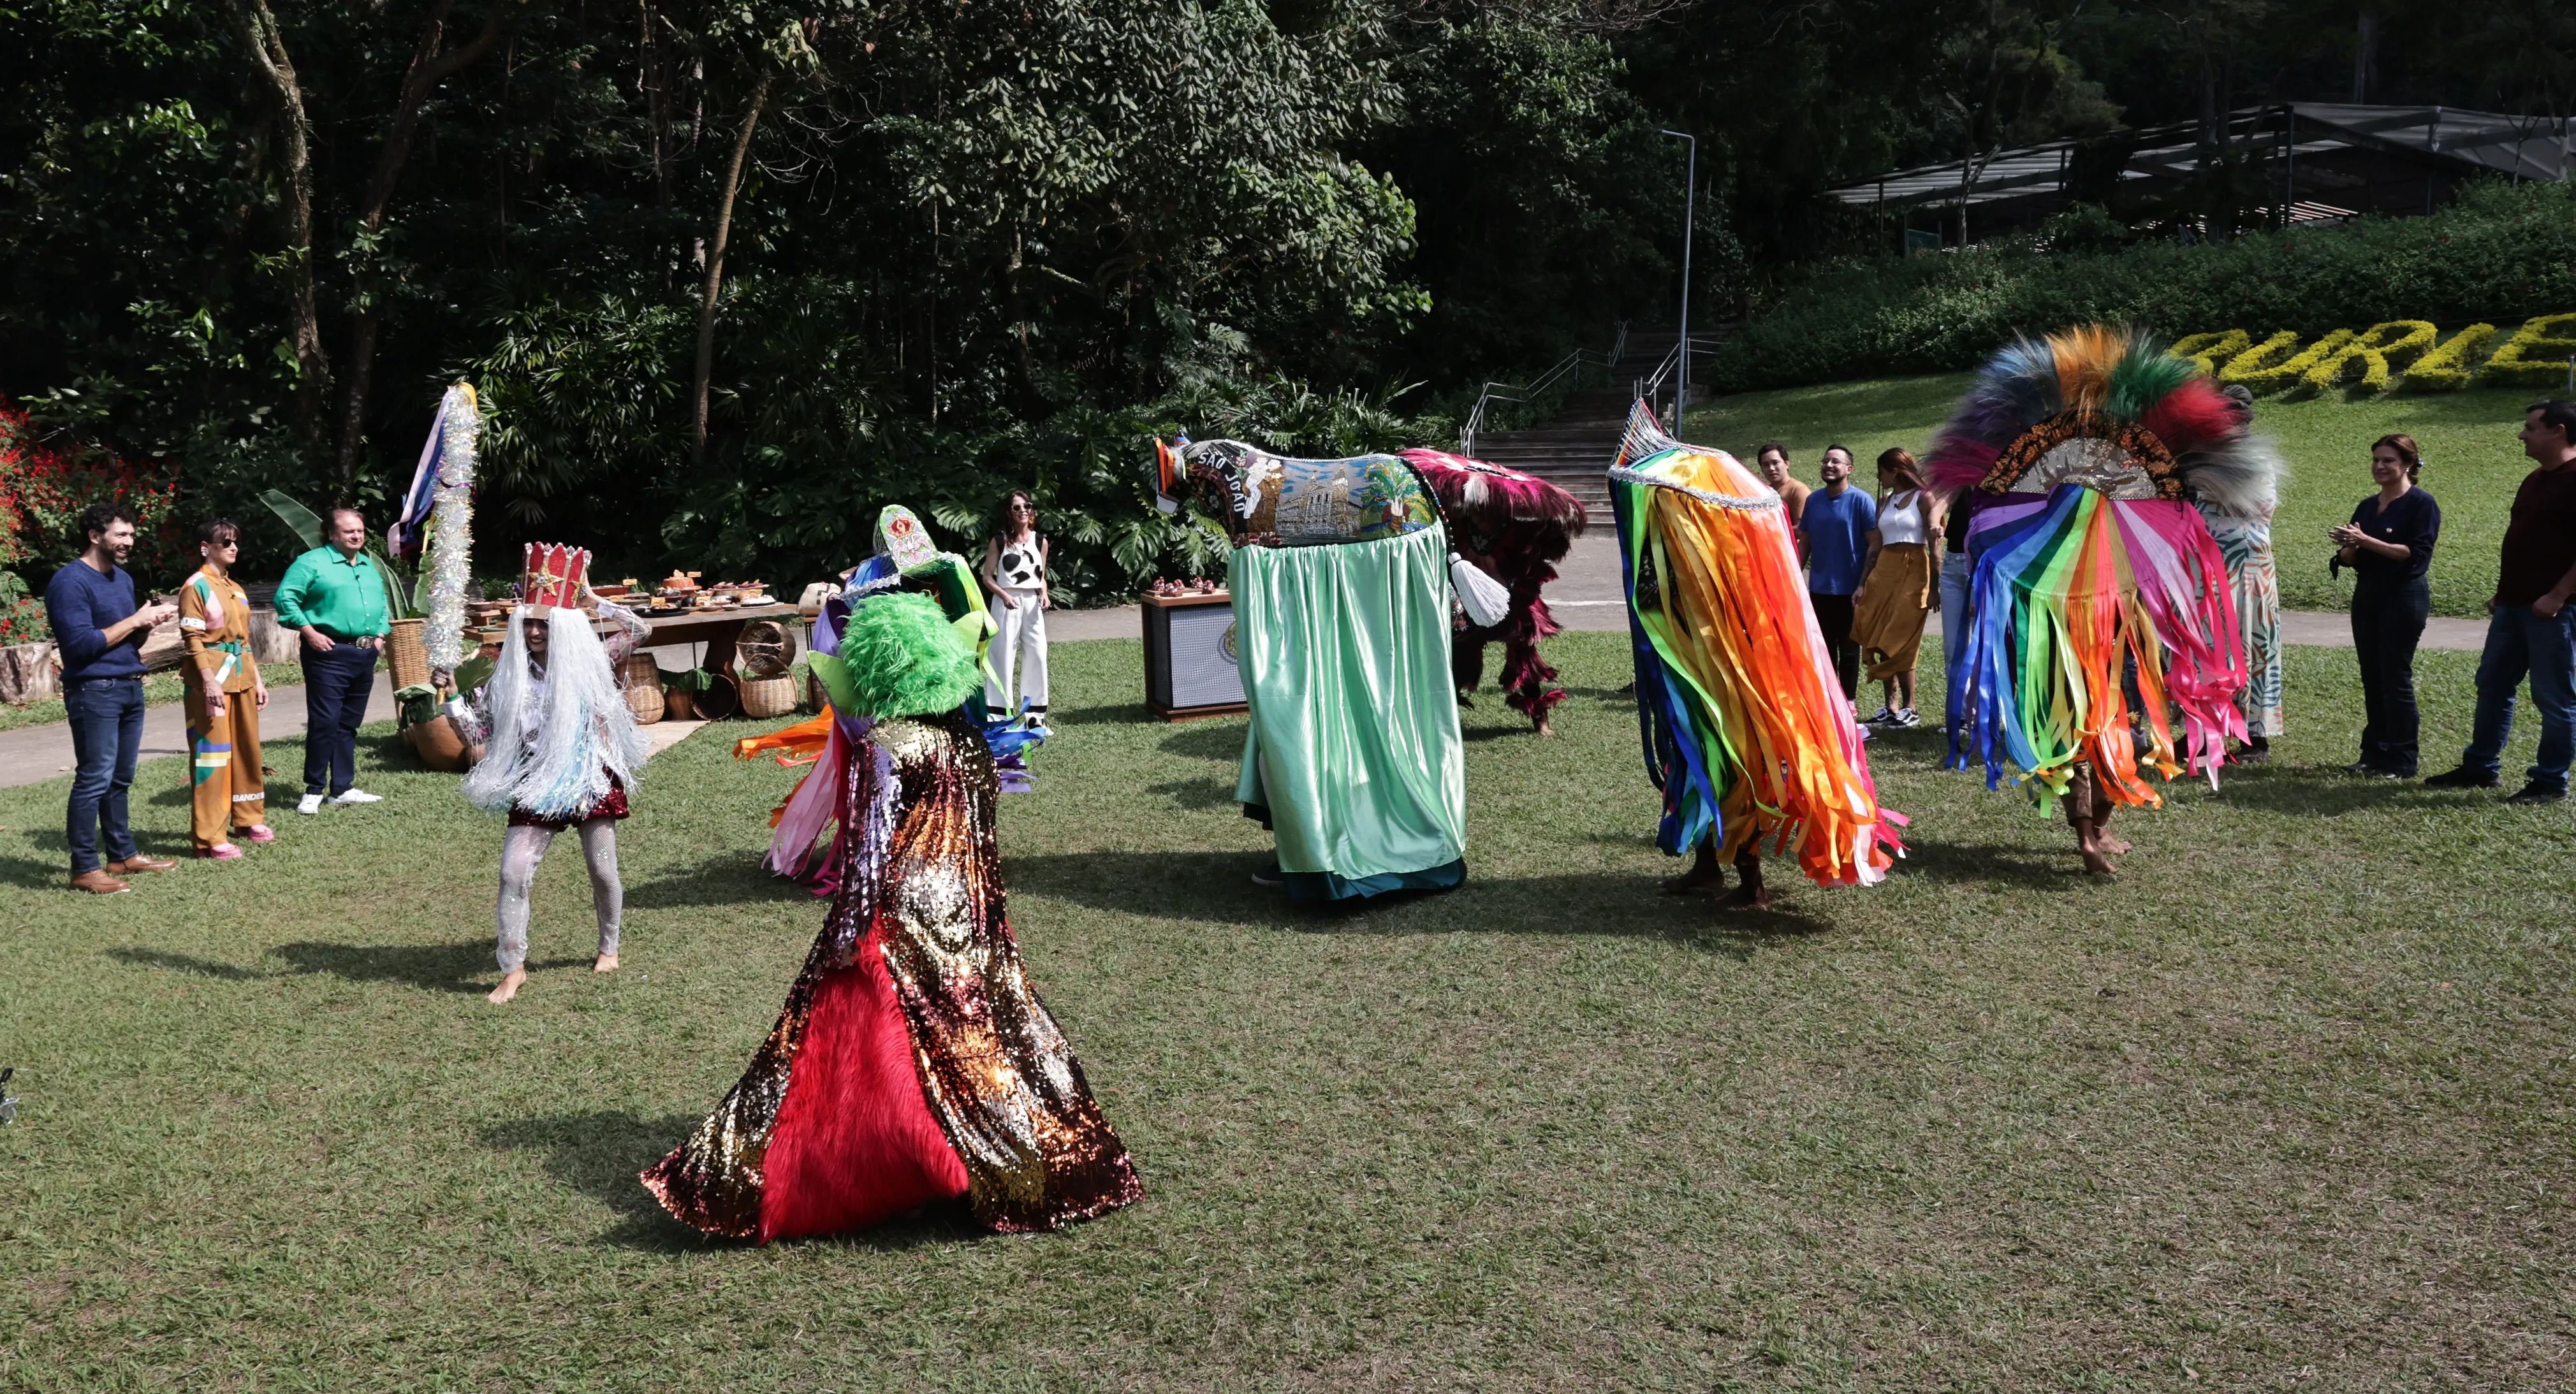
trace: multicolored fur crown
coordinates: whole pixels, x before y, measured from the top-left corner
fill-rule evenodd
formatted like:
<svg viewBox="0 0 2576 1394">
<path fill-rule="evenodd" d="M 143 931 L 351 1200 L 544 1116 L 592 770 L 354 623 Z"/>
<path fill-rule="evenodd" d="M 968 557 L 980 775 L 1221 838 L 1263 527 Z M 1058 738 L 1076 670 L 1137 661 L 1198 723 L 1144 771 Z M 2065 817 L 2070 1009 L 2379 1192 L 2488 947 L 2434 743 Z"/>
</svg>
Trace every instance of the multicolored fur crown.
<svg viewBox="0 0 2576 1394">
<path fill-rule="evenodd" d="M 2060 484 L 2077 484 L 2119 499 L 2190 499 L 2238 516 L 2267 516 L 2275 503 L 2281 462 L 2265 441 L 2249 433 L 2250 410 L 2228 398 L 2196 363 L 2167 354 L 2163 340 L 2142 332 L 2093 324 L 2036 339 L 2018 338 L 1988 361 L 1950 419 L 1937 432 L 1926 470 L 1932 488 L 1948 493 L 1974 488 L 1989 494 L 2047 494 Z"/>
<path fill-rule="evenodd" d="M 525 546 L 522 585 L 522 604 L 533 607 L 579 608 L 592 555 L 585 549 L 557 544 L 531 544 Z"/>
</svg>

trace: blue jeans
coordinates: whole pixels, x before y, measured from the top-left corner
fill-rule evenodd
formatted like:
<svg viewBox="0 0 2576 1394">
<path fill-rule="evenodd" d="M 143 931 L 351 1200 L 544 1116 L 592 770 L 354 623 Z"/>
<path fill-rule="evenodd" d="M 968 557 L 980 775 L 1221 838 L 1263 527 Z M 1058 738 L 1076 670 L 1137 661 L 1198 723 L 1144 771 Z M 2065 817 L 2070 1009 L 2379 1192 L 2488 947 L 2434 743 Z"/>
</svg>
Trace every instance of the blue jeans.
<svg viewBox="0 0 2576 1394">
<path fill-rule="evenodd" d="M 1946 703 L 1945 726 L 1948 754 L 1943 767 L 1957 769 L 1968 768 L 1967 739 L 1963 730 L 1972 681 L 1967 667 L 1968 637 L 1971 628 L 1970 599 L 1973 570 L 1965 553 L 1945 553 L 1941 558 L 1939 601 L 1943 632 Z"/>
<path fill-rule="evenodd" d="M 101 841 L 108 860 L 123 861 L 138 854 L 129 829 L 129 791 L 134 778 L 145 714 L 143 684 L 137 677 L 80 682 L 64 693 L 75 753 L 75 774 L 68 801 L 66 830 L 73 876 L 102 868 Z"/>
<path fill-rule="evenodd" d="M 2530 783 L 2543 789 L 2565 790 L 2572 757 L 2576 757 L 2576 605 L 2563 609 L 2554 619 L 2541 619 L 2523 605 L 2499 609 L 2492 617 L 2476 682 L 2478 694 L 2472 743 L 2462 752 L 2462 769 L 2486 776 L 2499 775 L 2502 748 L 2510 735 L 2516 691 L 2527 674 L 2543 729 L 2534 765 L 2526 772 Z"/>
<path fill-rule="evenodd" d="M 341 641 L 328 651 L 317 650 L 308 642 L 301 646 L 307 706 L 305 793 L 338 795 L 353 786 L 356 733 L 365 720 L 378 657 L 374 648 Z"/>
</svg>

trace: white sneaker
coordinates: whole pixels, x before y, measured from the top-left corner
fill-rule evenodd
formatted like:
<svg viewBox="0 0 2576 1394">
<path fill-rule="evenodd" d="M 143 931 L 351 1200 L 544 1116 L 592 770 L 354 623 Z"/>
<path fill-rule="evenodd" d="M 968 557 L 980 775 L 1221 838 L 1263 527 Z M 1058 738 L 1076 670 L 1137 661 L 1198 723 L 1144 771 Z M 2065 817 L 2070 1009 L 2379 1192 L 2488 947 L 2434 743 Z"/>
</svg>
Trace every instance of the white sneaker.
<svg viewBox="0 0 2576 1394">
<path fill-rule="evenodd" d="M 1866 726 L 1893 725 L 1898 723 L 1897 714 L 1889 707 L 1883 706 L 1877 712 L 1863 719 L 1861 723 Z"/>
<path fill-rule="evenodd" d="M 310 816 L 317 814 L 324 801 L 323 795 L 309 793 L 302 796 L 296 807 L 296 812 L 301 815 Z"/>
<path fill-rule="evenodd" d="M 1855 723 L 1855 728 L 1861 741 L 1865 743 L 1873 739 L 1875 732 L 1871 726 L 1861 723 Z"/>
<path fill-rule="evenodd" d="M 1921 726 L 1922 719 L 1916 709 L 1908 707 L 1894 712 L 1888 724 L 1903 729 L 1912 729 Z"/>
<path fill-rule="evenodd" d="M 375 803 L 382 801 L 381 797 L 353 787 L 331 798 L 329 802 L 336 806 L 350 806 Z"/>
</svg>

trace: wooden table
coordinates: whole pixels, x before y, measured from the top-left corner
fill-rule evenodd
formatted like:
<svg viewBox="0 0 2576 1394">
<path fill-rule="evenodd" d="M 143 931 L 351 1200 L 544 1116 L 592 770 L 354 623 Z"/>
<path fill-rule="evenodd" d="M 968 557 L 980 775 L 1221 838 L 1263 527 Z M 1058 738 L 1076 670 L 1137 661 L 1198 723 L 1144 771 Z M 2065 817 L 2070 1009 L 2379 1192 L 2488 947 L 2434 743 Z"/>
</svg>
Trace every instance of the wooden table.
<svg viewBox="0 0 2576 1394">
<path fill-rule="evenodd" d="M 779 620 L 802 639 L 802 615 L 794 604 L 774 604 L 763 606 L 729 608 L 711 611 L 690 610 L 657 616 L 638 610 L 650 632 L 643 647 L 703 643 L 707 651 L 699 666 L 706 671 L 729 674 L 733 668 L 735 645 L 745 624 L 757 620 Z"/>
</svg>

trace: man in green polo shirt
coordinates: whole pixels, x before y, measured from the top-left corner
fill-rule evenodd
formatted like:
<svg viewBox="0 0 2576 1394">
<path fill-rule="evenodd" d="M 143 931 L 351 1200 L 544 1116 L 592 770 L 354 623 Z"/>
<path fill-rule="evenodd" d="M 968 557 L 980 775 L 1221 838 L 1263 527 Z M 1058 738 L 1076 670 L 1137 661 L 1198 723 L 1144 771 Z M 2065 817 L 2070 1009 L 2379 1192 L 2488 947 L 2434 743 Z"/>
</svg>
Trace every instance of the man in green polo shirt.
<svg viewBox="0 0 2576 1394">
<path fill-rule="evenodd" d="M 314 815 L 325 801 L 341 806 L 375 803 L 381 799 L 354 786 L 355 735 L 365 718 L 380 649 L 390 626 L 384 578 L 365 552 L 366 522 L 355 509 L 338 509 L 328 517 L 325 543 L 295 559 L 275 592 L 278 623 L 300 631 L 307 707 L 305 790 L 296 811 Z"/>
</svg>

